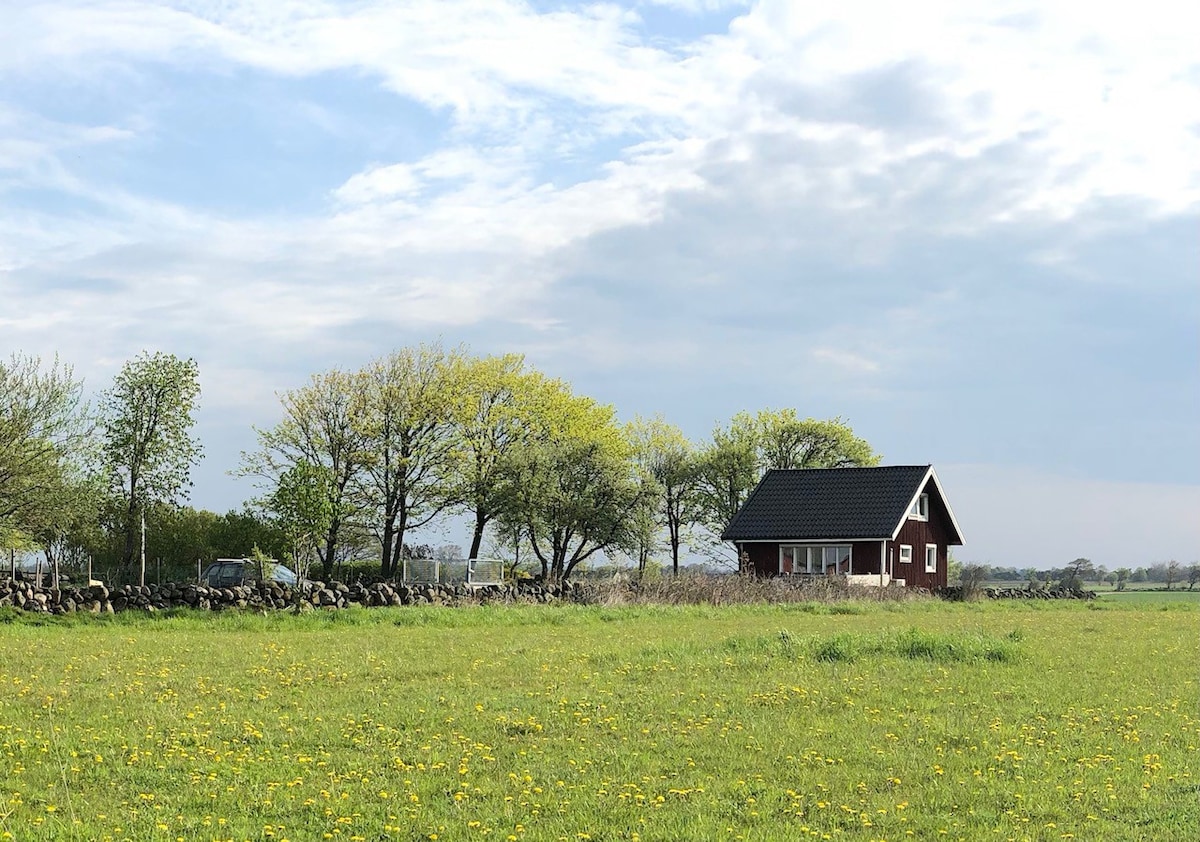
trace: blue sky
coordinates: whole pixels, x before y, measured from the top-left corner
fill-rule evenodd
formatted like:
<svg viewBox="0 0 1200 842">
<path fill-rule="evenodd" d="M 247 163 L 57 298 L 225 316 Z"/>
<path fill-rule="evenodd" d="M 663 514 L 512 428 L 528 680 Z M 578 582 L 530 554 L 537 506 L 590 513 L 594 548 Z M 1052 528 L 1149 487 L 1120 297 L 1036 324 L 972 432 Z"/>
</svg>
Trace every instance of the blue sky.
<svg viewBox="0 0 1200 842">
<path fill-rule="evenodd" d="M 739 410 L 789 406 L 814 417 L 843 416 L 892 463 L 935 463 L 968 539 L 960 559 L 1052 567 L 1082 554 L 1108 566 L 1200 559 L 1200 62 L 1191 39 L 1198 17 L 1181 3 L 951 2 L 814 4 L 693 0 L 594 4 L 489 0 L 239 0 L 0 2 L 0 353 L 61 354 L 96 390 L 142 348 L 196 357 L 202 370 L 204 463 L 196 470 L 193 503 L 223 511 L 254 491 L 226 474 L 278 414 L 276 394 L 331 366 L 356 366 L 397 346 L 437 339 L 482 353 L 513 351 L 629 416 L 661 413 L 698 441 Z"/>
</svg>

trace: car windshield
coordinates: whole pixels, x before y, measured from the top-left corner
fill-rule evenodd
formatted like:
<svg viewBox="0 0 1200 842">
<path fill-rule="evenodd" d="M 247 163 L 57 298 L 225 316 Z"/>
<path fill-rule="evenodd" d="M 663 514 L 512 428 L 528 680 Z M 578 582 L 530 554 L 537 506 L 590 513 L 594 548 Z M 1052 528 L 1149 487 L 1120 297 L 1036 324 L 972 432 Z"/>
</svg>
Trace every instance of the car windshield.
<svg viewBox="0 0 1200 842">
<path fill-rule="evenodd" d="M 281 564 L 275 563 L 264 566 L 264 578 L 288 585 L 294 585 L 297 581 L 297 575 L 287 567 Z"/>
<path fill-rule="evenodd" d="M 202 578 L 209 586 L 228 587 L 258 580 L 258 568 L 255 563 L 247 561 L 226 561 L 212 564 L 204 571 Z M 298 583 L 298 575 L 285 565 L 275 562 L 264 562 L 262 566 L 262 579 L 290 586 Z"/>
<path fill-rule="evenodd" d="M 205 572 L 203 578 L 211 586 L 228 586 L 241 584 L 243 580 L 243 566 L 239 563 L 218 563 L 210 566 Z"/>
</svg>

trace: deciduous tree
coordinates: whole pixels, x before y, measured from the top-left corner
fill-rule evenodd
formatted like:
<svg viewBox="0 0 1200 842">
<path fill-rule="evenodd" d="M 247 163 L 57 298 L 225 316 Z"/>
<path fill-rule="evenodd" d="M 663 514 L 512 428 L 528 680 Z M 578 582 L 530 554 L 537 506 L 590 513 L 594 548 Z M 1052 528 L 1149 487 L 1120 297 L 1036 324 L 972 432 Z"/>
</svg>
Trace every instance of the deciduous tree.
<svg viewBox="0 0 1200 842">
<path fill-rule="evenodd" d="M 328 483 L 321 486 L 328 498 L 329 518 L 323 539 L 317 549 L 322 568 L 322 577 L 328 579 L 331 575 L 343 526 L 357 514 L 352 482 L 360 477 L 367 455 L 364 430 L 357 417 L 366 400 L 361 393 L 363 378 L 337 369 L 313 376 L 307 385 L 280 395 L 284 418 L 272 429 L 256 429 L 260 446 L 256 452 L 242 455 L 242 473 L 256 476 L 265 482 L 270 496 L 286 472 L 299 465 L 313 466 L 327 471 Z"/>
<path fill-rule="evenodd" d="M 274 516 L 276 525 L 286 537 L 289 551 L 297 573 L 306 577 L 314 557 L 321 561 L 320 550 L 328 535 L 334 514 L 334 501 L 337 495 L 334 489 L 334 476 L 328 467 L 301 461 L 292 465 L 281 474 L 273 491 L 266 502 L 266 507 Z"/>
<path fill-rule="evenodd" d="M 768 469 L 827 468 L 876 465 L 880 458 L 866 441 L 856 436 L 841 417 L 828 420 L 801 419 L 793 409 L 759 411 L 755 416 L 745 412 L 736 413 L 727 427 L 715 429 L 710 443 L 701 450 L 698 459 L 698 500 L 697 520 L 715 536 L 725 530 L 762 476 Z"/>
<path fill-rule="evenodd" d="M 229 511 L 218 517 L 212 525 L 208 543 L 216 557 L 242 558 L 251 556 L 253 549 L 257 547 L 272 558 L 286 559 L 292 551 L 291 542 L 281 529 L 264 513 L 248 507 L 238 511 Z"/>
<path fill-rule="evenodd" d="M 43 552 L 51 571 L 53 586 L 58 588 L 61 573 L 64 567 L 77 571 L 85 566 L 89 544 L 98 540 L 100 511 L 105 499 L 106 490 L 101 477 L 68 468 L 62 474 L 47 499 L 49 505 L 38 508 L 26 522 L 30 537 Z"/>
<path fill-rule="evenodd" d="M 660 528 L 665 529 L 672 559 L 672 573 L 677 576 L 679 572 L 680 551 L 687 527 L 693 517 L 696 508 L 699 479 L 698 463 L 695 450 L 679 428 L 659 417 L 651 420 L 637 419 L 627 426 L 627 434 L 634 448 L 634 457 L 653 484 L 647 491 L 652 495 L 653 505 L 649 508 Z M 644 555 L 639 562 L 639 572 L 645 569 Z"/>
<path fill-rule="evenodd" d="M 32 529 L 35 524 L 44 526 L 53 518 L 66 484 L 85 459 L 91 426 L 82 396 L 82 382 L 76 379 L 71 368 L 56 359 L 46 366 L 36 357 L 14 355 L 6 362 L 0 360 L 0 525 L 7 523 L 10 529 Z"/>
<path fill-rule="evenodd" d="M 877 465 L 880 458 L 865 440 L 855 435 L 849 425 L 840 417 L 826 420 L 801 419 L 793 409 L 759 411 L 752 421 L 743 421 L 751 426 L 756 437 L 760 471 L 764 472 L 769 469 L 816 468 L 832 468 Z"/>
<path fill-rule="evenodd" d="M 714 537 L 719 536 L 729 525 L 761 477 L 759 466 L 755 433 L 749 418 L 743 414 L 735 417 L 728 428 L 717 427 L 713 432 L 711 442 L 700 451 L 697 460 L 697 521 L 711 532 Z"/>
<path fill-rule="evenodd" d="M 974 598 L 978 596 L 980 590 L 989 577 L 990 567 L 984 564 L 966 563 L 961 566 L 959 580 L 963 589 L 964 598 Z"/>
<path fill-rule="evenodd" d="M 1175 582 L 1179 581 L 1181 574 L 1181 566 L 1177 560 L 1172 559 L 1165 565 L 1165 574 L 1164 578 L 1167 590 L 1171 590 Z"/>
<path fill-rule="evenodd" d="M 362 501 L 362 509 L 381 543 L 381 575 L 394 576 L 400 561 L 405 532 L 428 524 L 455 502 L 452 474 L 454 460 L 453 405 L 457 354 L 447 354 L 439 346 L 404 347 L 367 366 L 359 375 L 361 403 L 354 414 L 354 424 L 362 442 L 362 469 L 355 487 Z"/>
<path fill-rule="evenodd" d="M 556 421 L 545 435 L 522 445 L 506 458 L 502 492 L 504 501 L 503 514 L 507 527 L 517 527 L 526 536 L 539 563 L 543 580 L 567 580 L 578 565 L 600 551 L 632 547 L 637 508 L 647 503 L 643 484 L 638 481 L 630 445 L 614 421 L 612 407 L 599 405 L 587 398 L 569 396 L 558 407 Z"/>
<path fill-rule="evenodd" d="M 1065 567 L 1061 574 L 1060 583 L 1063 587 L 1077 589 L 1082 587 L 1086 578 L 1092 574 L 1094 569 L 1092 563 L 1089 559 L 1080 557 L 1074 560 Z"/>
<path fill-rule="evenodd" d="M 125 364 L 102 399 L 101 414 L 104 459 L 113 489 L 124 501 L 124 537 L 123 564 L 128 570 L 134 558 L 139 527 L 147 505 L 153 500 L 174 505 L 185 496 L 190 484 L 190 470 L 202 453 L 201 445 L 192 433 L 200 390 L 198 366 L 193 359 L 182 359 L 168 353 L 158 352 L 153 354 L 144 353 Z"/>
<path fill-rule="evenodd" d="M 544 434 L 548 428 L 555 404 L 569 391 L 562 382 L 549 379 L 539 372 L 526 368 L 522 355 L 474 357 L 462 353 L 455 358 L 453 413 L 456 442 L 454 471 L 456 504 L 467 512 L 472 522 L 472 537 L 467 558 L 477 558 L 486 529 L 500 513 L 503 502 L 500 491 L 504 485 L 502 472 L 508 465 L 507 458 L 519 447 Z"/>
</svg>

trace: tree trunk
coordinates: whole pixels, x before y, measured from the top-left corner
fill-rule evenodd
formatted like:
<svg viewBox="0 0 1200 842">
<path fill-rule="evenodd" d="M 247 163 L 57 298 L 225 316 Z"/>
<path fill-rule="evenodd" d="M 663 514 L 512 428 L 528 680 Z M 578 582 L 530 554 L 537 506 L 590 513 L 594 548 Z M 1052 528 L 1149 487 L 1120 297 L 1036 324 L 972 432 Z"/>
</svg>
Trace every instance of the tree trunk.
<svg viewBox="0 0 1200 842">
<path fill-rule="evenodd" d="M 395 520 L 394 516 L 385 517 L 381 542 L 381 575 L 385 578 L 393 575 L 396 567 L 393 555 L 393 545 L 395 538 L 394 524 Z"/>
<path fill-rule="evenodd" d="M 340 526 L 340 519 L 336 517 L 331 520 L 330 527 L 326 535 L 325 550 L 323 554 L 318 550 L 322 568 L 322 577 L 324 581 L 329 581 L 332 571 L 334 555 L 337 543 L 337 539 Z"/>
<path fill-rule="evenodd" d="M 672 556 L 672 561 L 673 577 L 678 579 L 679 571 L 679 547 L 680 543 L 679 534 L 679 524 L 677 520 L 673 519 L 669 522 L 669 533 Z"/>
<path fill-rule="evenodd" d="M 146 562 L 145 549 L 145 541 L 146 531 L 144 510 L 142 510 L 140 520 L 140 540 L 139 563 L 139 586 L 145 587 Z"/>
<path fill-rule="evenodd" d="M 484 533 L 488 520 L 481 508 L 477 508 L 475 514 L 475 525 L 471 544 L 468 559 L 477 559 Z"/>
<path fill-rule="evenodd" d="M 123 567 L 128 571 L 132 568 L 135 552 L 135 530 L 137 526 L 139 509 L 136 496 L 136 489 L 133 478 L 131 479 L 130 488 L 130 495 L 125 526 L 125 539 L 122 560 Z"/>
<path fill-rule="evenodd" d="M 404 537 L 407 525 L 407 511 L 402 509 L 398 517 L 398 525 L 395 527 L 392 551 L 391 570 L 389 575 L 394 577 L 399 567 L 402 558 L 404 545 Z"/>
</svg>

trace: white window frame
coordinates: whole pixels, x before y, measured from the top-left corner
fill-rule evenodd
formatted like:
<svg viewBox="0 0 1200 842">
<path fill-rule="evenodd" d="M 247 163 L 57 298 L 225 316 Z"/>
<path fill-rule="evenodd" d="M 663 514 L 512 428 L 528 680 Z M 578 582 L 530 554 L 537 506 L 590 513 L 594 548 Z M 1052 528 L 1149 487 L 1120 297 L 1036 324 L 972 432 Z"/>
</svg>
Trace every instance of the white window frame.
<svg viewBox="0 0 1200 842">
<path fill-rule="evenodd" d="M 899 548 L 899 562 L 905 564 L 911 564 L 912 560 L 913 549 L 912 545 L 901 544 Z"/>
<path fill-rule="evenodd" d="M 938 568 L 937 564 L 938 554 L 938 547 L 934 544 L 926 545 L 925 552 L 925 573 L 936 573 Z"/>
<path fill-rule="evenodd" d="M 911 519 L 921 521 L 928 521 L 929 517 L 929 494 L 921 493 L 917 498 L 910 509 L 908 516 Z"/>
<path fill-rule="evenodd" d="M 785 548 L 794 550 L 802 548 L 798 545 L 790 544 L 780 544 L 778 550 L 778 571 L 780 575 L 795 575 L 804 571 L 797 570 L 799 566 L 793 559 L 793 568 L 789 573 L 785 572 L 783 564 L 784 554 Z M 807 559 L 807 553 L 805 553 L 805 559 Z"/>
<path fill-rule="evenodd" d="M 804 544 L 780 543 L 779 548 L 779 557 L 778 568 L 781 575 L 823 575 L 828 567 L 824 559 L 827 550 L 846 549 L 846 556 L 847 568 L 852 570 L 853 545 L 849 543 L 832 543 Z M 783 555 L 785 548 L 790 548 L 803 551 L 803 562 L 795 563 L 791 574 L 784 574 L 783 565 Z M 841 554 L 836 552 L 837 557 L 841 559 Z"/>
</svg>

